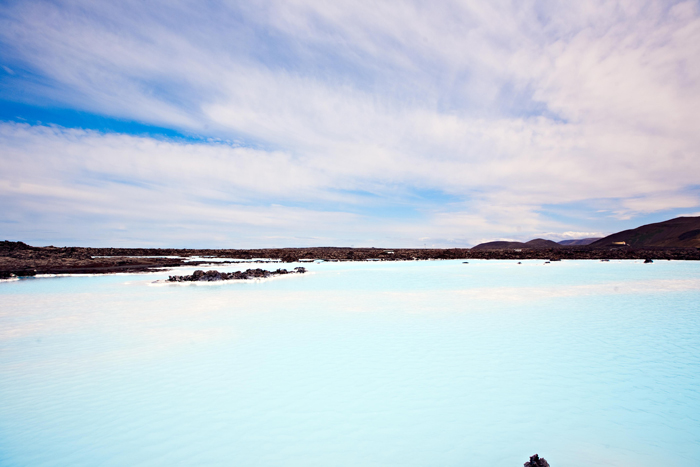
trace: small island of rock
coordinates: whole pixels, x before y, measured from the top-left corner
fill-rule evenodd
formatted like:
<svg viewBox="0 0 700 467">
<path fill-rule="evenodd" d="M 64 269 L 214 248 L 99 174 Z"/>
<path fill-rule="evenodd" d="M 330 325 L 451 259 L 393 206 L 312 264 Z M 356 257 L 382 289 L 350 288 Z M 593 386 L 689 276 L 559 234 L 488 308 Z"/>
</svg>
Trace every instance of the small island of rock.
<svg viewBox="0 0 700 467">
<path fill-rule="evenodd" d="M 533 454 L 535 455 L 531 456 L 529 461 L 525 463 L 524 462 L 524 467 L 550 467 L 549 463 L 543 458 L 540 458 L 538 454 Z"/>
<path fill-rule="evenodd" d="M 249 269 L 245 271 L 238 271 L 229 273 L 212 270 L 208 271 L 198 270 L 194 271 L 192 275 L 178 276 L 169 276 L 167 282 L 208 282 L 217 281 L 240 280 L 259 279 L 288 274 L 302 274 L 306 272 L 305 267 L 296 267 L 292 272 L 285 269 L 278 269 L 274 271 L 269 271 L 258 268 L 256 269 Z"/>
</svg>

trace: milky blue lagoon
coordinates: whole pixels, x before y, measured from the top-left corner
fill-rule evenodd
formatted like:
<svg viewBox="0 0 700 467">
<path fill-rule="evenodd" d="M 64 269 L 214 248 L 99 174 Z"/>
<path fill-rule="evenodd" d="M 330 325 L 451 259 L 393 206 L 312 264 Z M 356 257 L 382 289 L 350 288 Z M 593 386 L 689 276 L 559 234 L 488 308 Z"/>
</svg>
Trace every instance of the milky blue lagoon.
<svg viewBox="0 0 700 467">
<path fill-rule="evenodd" d="M 520 466 L 536 451 L 554 467 L 599 466 L 700 466 L 700 264 L 689 262 L 624 262 L 564 261 L 559 263 L 469 260 L 392 263 L 327 263 L 306 265 L 310 274 L 258 282 L 205 285 L 153 285 L 167 274 L 42 278 L 0 283 L 0 466 L 121 466 L 144 465 L 321 466 Z"/>
</svg>

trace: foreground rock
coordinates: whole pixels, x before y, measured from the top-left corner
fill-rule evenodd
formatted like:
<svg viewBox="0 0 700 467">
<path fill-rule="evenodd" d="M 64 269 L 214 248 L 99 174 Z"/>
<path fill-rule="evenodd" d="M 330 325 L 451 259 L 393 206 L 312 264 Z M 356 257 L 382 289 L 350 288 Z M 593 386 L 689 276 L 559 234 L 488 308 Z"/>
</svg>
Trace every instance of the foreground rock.
<svg viewBox="0 0 700 467">
<path fill-rule="evenodd" d="M 278 269 L 274 271 L 269 271 L 261 269 L 249 269 L 245 271 L 238 271 L 230 273 L 221 272 L 214 270 L 207 271 L 199 270 L 194 271 L 192 275 L 178 276 L 169 276 L 168 282 L 206 282 L 236 280 L 243 280 L 267 278 L 281 275 L 292 274 L 302 274 L 306 272 L 306 269 L 302 267 L 296 267 L 292 272 L 285 269 Z"/>
<path fill-rule="evenodd" d="M 541 458 L 536 454 L 532 456 L 531 456 L 529 461 L 524 463 L 524 467 L 550 467 L 549 463 L 543 458 Z"/>
</svg>

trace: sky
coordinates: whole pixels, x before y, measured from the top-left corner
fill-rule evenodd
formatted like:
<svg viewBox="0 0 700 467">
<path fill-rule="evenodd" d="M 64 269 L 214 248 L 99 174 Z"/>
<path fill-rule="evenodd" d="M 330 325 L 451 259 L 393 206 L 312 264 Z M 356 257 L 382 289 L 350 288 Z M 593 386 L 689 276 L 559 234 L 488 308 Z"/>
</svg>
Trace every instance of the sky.
<svg viewBox="0 0 700 467">
<path fill-rule="evenodd" d="M 200 1 L 0 1 L 0 237 L 40 245 L 245 248 L 318 246 L 467 247 L 490 240 L 568 239 L 598 236 L 683 215 L 700 214 L 700 1 L 588 0 L 577 2 L 527 0 L 451 1 L 314 1 L 310 0 Z"/>
</svg>

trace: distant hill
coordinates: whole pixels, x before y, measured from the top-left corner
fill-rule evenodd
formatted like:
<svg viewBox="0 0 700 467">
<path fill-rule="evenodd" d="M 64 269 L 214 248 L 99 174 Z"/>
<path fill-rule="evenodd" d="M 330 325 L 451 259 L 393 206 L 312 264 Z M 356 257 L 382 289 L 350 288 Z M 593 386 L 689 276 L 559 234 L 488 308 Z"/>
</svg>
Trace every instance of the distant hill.
<svg viewBox="0 0 700 467">
<path fill-rule="evenodd" d="M 568 240 L 564 240 L 557 242 L 561 245 L 566 246 L 583 246 L 588 245 L 596 241 L 601 239 L 601 237 L 597 237 L 593 238 L 575 239 Z"/>
<path fill-rule="evenodd" d="M 616 233 L 598 240 L 589 245 L 594 248 L 605 248 L 620 245 L 622 241 L 627 245 L 637 248 L 648 247 L 664 247 L 668 248 L 693 247 L 700 247 L 700 217 L 680 217 L 666 221 L 644 225 L 637 228 Z"/>
<path fill-rule="evenodd" d="M 564 246 L 550 240 L 548 240 L 539 238 L 524 242 L 494 241 L 480 244 L 473 247 L 472 250 L 485 250 L 508 249 L 546 249 L 561 248 Z"/>
<path fill-rule="evenodd" d="M 23 242 L 19 241 L 10 241 L 4 240 L 6 241 L 0 241 L 0 254 L 4 255 L 5 253 L 15 251 L 26 250 L 30 250 L 35 248 L 30 246 Z"/>
<path fill-rule="evenodd" d="M 557 243 L 550 240 L 538 238 L 539 239 L 534 239 L 527 242 L 523 245 L 526 245 L 526 248 L 558 248 L 562 246 Z"/>
</svg>

